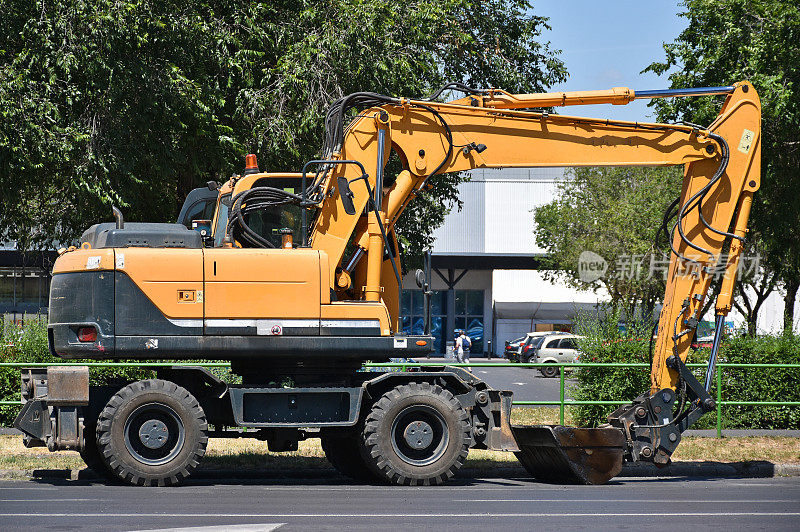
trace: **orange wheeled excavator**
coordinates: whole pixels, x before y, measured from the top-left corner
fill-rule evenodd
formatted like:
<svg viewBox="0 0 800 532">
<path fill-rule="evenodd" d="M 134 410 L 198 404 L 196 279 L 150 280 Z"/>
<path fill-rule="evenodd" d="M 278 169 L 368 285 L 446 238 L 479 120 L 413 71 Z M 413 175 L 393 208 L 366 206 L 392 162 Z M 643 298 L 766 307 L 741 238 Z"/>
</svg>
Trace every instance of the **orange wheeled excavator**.
<svg viewBox="0 0 800 532">
<path fill-rule="evenodd" d="M 204 453 L 208 437 L 256 437 L 266 440 L 272 450 L 295 450 L 300 439 L 319 436 L 328 459 L 341 472 L 354 478 L 413 485 L 443 483 L 462 465 L 470 448 L 514 451 L 533 477 L 551 481 L 602 483 L 619 473 L 624 460 L 667 464 L 685 429 L 716 405 L 709 394 L 724 316 L 728 313 L 752 199 L 760 180 L 760 102 L 751 84 L 744 81 L 728 87 L 652 91 L 612 90 L 517 95 L 498 89 L 478 90 L 453 82 L 428 99 L 410 99 L 363 92 L 349 95 L 333 103 L 326 116 L 323 156 L 295 173 L 262 173 L 249 155 L 245 172 L 220 186 L 212 228 L 202 235 L 179 224 L 126 223 L 115 209 L 116 222 L 95 225 L 83 234 L 80 246 L 62 253 L 53 267 L 48 334 L 51 352 L 65 359 L 227 360 L 242 382 L 229 385 L 201 367 L 159 366 L 157 378 L 111 386 L 90 386 L 86 365 L 22 370 L 24 406 L 16 421 L 28 444 L 80 451 L 89 466 L 104 474 L 139 485 L 177 484 L 189 475 Z M 405 208 L 436 174 L 488 167 L 680 165 L 685 168 L 682 192 L 665 214 L 664 226 L 672 229 L 672 256 L 653 358 L 650 389 L 610 415 L 608 425 L 596 428 L 510 426 L 511 393 L 492 389 L 465 369 L 442 366 L 391 373 L 360 371 L 363 362 L 427 354 L 434 348 L 429 323 L 422 335 L 403 335 L 399 329 L 400 258 L 394 227 Z M 718 117 L 711 125 L 646 123 L 576 117 L 546 112 L 553 107 L 588 104 L 626 104 L 638 98 L 725 95 Z M 700 384 L 684 364 L 713 273 L 725 272 L 716 307 L 718 324 L 705 382 Z M 393 152 L 403 167 L 397 176 L 384 176 L 385 163 Z M 430 270 L 417 272 L 417 283 L 428 291 Z M 445 90 L 465 94 L 452 102 L 437 101 Z"/>
</svg>

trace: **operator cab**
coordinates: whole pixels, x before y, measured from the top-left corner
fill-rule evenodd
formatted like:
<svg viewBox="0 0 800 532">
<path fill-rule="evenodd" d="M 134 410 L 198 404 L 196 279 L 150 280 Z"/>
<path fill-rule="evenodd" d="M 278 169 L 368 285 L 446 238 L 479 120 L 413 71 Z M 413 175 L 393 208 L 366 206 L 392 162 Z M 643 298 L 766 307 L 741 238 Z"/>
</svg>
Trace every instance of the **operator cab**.
<svg viewBox="0 0 800 532">
<path fill-rule="evenodd" d="M 239 193 L 258 187 L 269 187 L 297 195 L 301 195 L 302 173 L 262 173 L 255 167 L 255 156 L 248 156 L 248 164 L 243 177 L 234 176 L 220 188 L 213 227 L 214 247 L 222 247 L 233 203 Z M 301 243 L 302 210 L 298 205 L 286 203 L 277 205 L 260 207 L 259 209 L 243 214 L 245 224 L 262 238 L 268 241 L 275 248 L 283 248 L 286 230 L 291 231 L 295 243 Z M 242 246 L 237 241 L 234 246 Z"/>
</svg>

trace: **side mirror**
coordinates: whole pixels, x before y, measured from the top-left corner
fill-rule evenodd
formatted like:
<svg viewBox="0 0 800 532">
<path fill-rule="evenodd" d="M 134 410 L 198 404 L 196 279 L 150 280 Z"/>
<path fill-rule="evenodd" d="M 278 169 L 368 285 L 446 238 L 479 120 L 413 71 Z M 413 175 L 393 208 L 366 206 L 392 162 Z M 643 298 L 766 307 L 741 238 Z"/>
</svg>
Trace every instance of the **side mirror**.
<svg viewBox="0 0 800 532">
<path fill-rule="evenodd" d="M 415 281 L 418 287 L 422 289 L 426 289 L 426 280 L 424 271 L 420 269 L 417 269 L 415 273 Z"/>
<path fill-rule="evenodd" d="M 353 201 L 354 195 L 350 189 L 349 183 L 346 177 L 342 176 L 338 176 L 337 182 L 339 194 L 342 200 L 344 210 L 349 215 L 355 215 L 355 207 Z"/>
</svg>

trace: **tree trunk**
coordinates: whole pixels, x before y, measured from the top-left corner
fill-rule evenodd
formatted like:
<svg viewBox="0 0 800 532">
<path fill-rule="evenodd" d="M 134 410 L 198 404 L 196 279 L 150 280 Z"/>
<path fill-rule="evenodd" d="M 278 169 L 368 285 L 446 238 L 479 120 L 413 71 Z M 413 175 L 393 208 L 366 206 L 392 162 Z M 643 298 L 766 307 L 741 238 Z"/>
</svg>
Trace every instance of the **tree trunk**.
<svg viewBox="0 0 800 532">
<path fill-rule="evenodd" d="M 784 298 L 785 307 L 784 312 L 784 330 L 793 330 L 794 322 L 794 314 L 796 297 L 800 286 L 800 278 L 796 277 L 786 281 L 786 295 Z"/>
<path fill-rule="evenodd" d="M 777 274 L 773 271 L 769 271 L 765 274 L 760 276 L 755 283 L 753 280 L 741 280 L 736 286 L 742 304 L 741 306 L 735 297 L 732 304 L 746 317 L 748 335 L 753 336 L 757 333 L 757 321 L 760 308 L 769 295 L 775 288 L 777 280 Z M 755 301 L 751 301 L 746 290 L 746 286 L 752 288 L 755 295 Z"/>
<path fill-rule="evenodd" d="M 757 312 L 753 312 L 747 316 L 747 324 L 748 336 L 755 336 L 757 331 L 757 319 L 758 317 Z"/>
</svg>

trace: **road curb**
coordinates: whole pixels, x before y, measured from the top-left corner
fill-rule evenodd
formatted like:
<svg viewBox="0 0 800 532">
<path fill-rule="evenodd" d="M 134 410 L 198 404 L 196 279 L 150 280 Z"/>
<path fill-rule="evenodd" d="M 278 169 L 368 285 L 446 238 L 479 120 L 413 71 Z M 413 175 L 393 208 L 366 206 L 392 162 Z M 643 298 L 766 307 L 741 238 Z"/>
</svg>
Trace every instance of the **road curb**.
<svg viewBox="0 0 800 532">
<path fill-rule="evenodd" d="M 729 463 L 707 462 L 677 462 L 660 469 L 651 464 L 626 464 L 617 478 L 654 477 L 721 478 L 769 478 L 783 476 L 800 477 L 800 464 L 775 464 L 768 462 L 749 462 Z M 265 470 L 254 469 L 238 470 L 199 469 L 191 477 L 197 480 L 281 480 L 292 479 L 300 481 L 309 480 L 325 480 L 343 478 L 333 469 L 305 469 L 278 471 L 273 469 Z M 0 469 L 0 480 L 41 479 L 66 480 L 97 480 L 102 478 L 89 469 L 44 469 L 24 470 Z M 486 478 L 529 478 L 530 476 L 522 466 L 487 468 L 464 468 L 457 472 L 456 478 L 463 479 Z"/>
<path fill-rule="evenodd" d="M 800 476 L 800 464 L 776 464 L 764 461 L 751 461 L 747 462 L 726 463 L 716 462 L 675 462 L 663 468 L 659 468 L 652 464 L 625 464 L 622 473 L 618 476 L 625 477 L 723 477 L 771 478 L 778 476 Z"/>
</svg>

